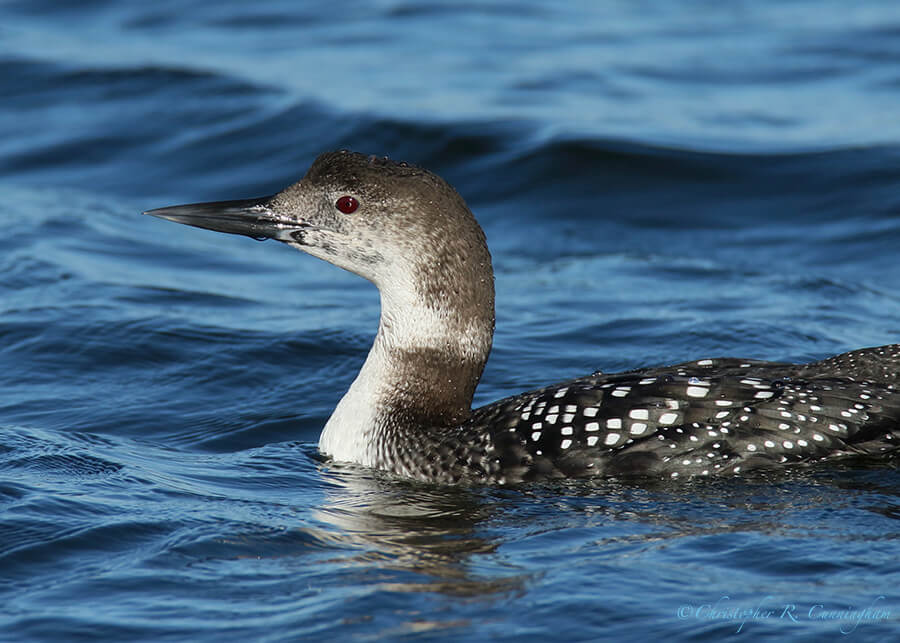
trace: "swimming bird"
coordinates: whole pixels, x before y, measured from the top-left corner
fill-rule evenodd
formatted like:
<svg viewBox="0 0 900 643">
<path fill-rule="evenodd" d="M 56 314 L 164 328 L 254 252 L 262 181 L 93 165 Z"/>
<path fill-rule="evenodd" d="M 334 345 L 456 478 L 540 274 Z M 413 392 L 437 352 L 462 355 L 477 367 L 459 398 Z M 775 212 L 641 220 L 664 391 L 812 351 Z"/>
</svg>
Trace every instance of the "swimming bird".
<svg viewBox="0 0 900 643">
<path fill-rule="evenodd" d="M 900 344 L 853 351 L 806 365 L 744 359 L 716 358 L 613 374 L 596 373 L 506 398 L 473 410 L 470 405 L 491 348 L 495 321 L 493 269 L 484 233 L 461 196 L 438 175 L 407 163 L 340 150 L 319 156 L 300 181 L 271 196 L 245 200 L 183 205 L 150 210 L 146 214 L 197 227 L 262 239 L 274 239 L 368 279 L 380 289 L 382 316 L 367 360 L 325 425 L 319 440 L 320 451 L 331 458 L 430 482 L 498 485 L 558 478 L 644 476 L 673 479 L 742 474 L 747 471 L 863 454 L 895 454 L 900 443 Z"/>
</svg>

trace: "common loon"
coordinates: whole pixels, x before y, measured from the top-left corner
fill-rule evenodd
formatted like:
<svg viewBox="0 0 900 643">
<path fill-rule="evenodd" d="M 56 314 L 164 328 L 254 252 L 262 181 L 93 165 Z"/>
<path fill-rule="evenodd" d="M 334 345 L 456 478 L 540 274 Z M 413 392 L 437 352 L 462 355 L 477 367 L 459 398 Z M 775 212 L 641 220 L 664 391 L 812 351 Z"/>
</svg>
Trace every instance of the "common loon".
<svg viewBox="0 0 900 643">
<path fill-rule="evenodd" d="M 738 359 L 709 359 L 613 374 L 597 373 L 503 399 L 472 411 L 471 402 L 491 348 L 494 326 L 494 284 L 491 260 L 483 231 L 459 194 L 439 176 L 411 164 L 340 150 L 318 156 L 303 179 L 271 197 L 150 209 L 146 214 L 202 228 L 282 242 L 371 280 L 381 292 L 381 317 L 374 343 L 360 372 L 327 421 L 319 441 L 320 452 L 334 459 L 384 470 L 406 477 L 442 483 L 503 484 L 559 478 L 638 475 L 676 479 L 739 474 L 751 470 L 858 454 L 896 454 L 900 440 L 900 344 L 864 349 L 801 365 Z"/>
</svg>

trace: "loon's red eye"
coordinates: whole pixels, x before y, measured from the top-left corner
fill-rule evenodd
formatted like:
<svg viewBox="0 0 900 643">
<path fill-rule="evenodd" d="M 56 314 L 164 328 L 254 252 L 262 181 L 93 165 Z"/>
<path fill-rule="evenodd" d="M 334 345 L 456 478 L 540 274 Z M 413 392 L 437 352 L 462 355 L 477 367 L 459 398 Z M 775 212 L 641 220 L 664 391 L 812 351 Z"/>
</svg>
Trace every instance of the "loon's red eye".
<svg viewBox="0 0 900 643">
<path fill-rule="evenodd" d="M 352 196 L 345 195 L 338 199 L 335 204 L 338 210 L 339 210 L 343 213 L 348 214 L 353 213 L 359 206 L 359 202 Z"/>
</svg>

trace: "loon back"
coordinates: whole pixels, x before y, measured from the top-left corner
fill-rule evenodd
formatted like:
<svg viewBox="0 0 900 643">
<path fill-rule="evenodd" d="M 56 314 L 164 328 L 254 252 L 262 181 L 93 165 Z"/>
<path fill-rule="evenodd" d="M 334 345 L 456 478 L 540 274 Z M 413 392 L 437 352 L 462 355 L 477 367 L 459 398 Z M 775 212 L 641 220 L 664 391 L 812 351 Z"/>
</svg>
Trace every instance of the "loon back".
<svg viewBox="0 0 900 643">
<path fill-rule="evenodd" d="M 900 443 L 899 345 L 859 350 L 805 365 L 715 358 L 612 375 L 598 373 L 502 400 L 472 411 L 471 402 L 491 347 L 494 325 L 494 286 L 491 259 L 482 230 L 459 194 L 438 176 L 412 165 L 344 151 L 320 155 L 303 179 L 275 195 L 247 200 L 184 205 L 151 210 L 147 214 L 202 228 L 282 242 L 371 280 L 381 293 L 381 316 L 375 340 L 363 367 L 321 432 L 319 450 L 335 458 L 431 482 L 502 484 L 567 477 L 641 475 L 672 478 L 739 474 L 748 470 L 845 456 L 895 454 Z"/>
</svg>

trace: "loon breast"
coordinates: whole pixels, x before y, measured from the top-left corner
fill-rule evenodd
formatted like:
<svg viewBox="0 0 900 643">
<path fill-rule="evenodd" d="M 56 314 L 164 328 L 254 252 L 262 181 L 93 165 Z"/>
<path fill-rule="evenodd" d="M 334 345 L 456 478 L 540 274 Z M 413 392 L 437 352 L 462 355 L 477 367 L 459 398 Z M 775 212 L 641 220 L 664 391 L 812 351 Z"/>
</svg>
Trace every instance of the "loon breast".
<svg viewBox="0 0 900 643">
<path fill-rule="evenodd" d="M 560 478 L 603 476 L 645 476 L 672 479 L 727 475 L 854 455 L 880 456 L 897 454 L 900 441 L 900 344 L 858 350 L 804 365 L 735 359 L 710 359 L 616 374 L 597 373 L 471 409 L 472 399 L 490 350 L 494 327 L 494 285 L 491 259 L 482 230 L 460 195 L 437 175 L 409 164 L 342 151 L 320 155 L 303 179 L 274 195 L 246 200 L 185 205 L 151 210 L 148 214 L 202 228 L 282 242 L 371 280 L 381 292 L 382 312 L 375 340 L 363 367 L 323 429 L 319 449 L 334 458 L 418 479 L 438 482 L 504 484 Z"/>
</svg>

